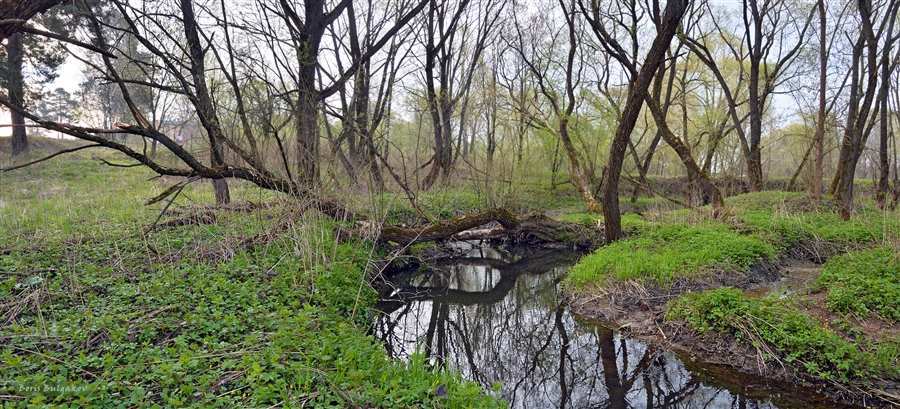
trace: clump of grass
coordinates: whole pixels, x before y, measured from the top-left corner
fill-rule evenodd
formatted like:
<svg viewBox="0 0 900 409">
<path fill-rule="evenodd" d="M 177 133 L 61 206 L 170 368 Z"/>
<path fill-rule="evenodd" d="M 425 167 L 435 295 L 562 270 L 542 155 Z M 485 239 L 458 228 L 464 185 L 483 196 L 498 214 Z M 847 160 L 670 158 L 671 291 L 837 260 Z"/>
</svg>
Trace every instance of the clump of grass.
<svg viewBox="0 0 900 409">
<path fill-rule="evenodd" d="M 726 269 L 745 270 L 757 261 L 774 259 L 775 249 L 755 235 L 745 236 L 734 232 L 720 224 L 697 225 L 677 224 L 647 224 L 644 231 L 635 237 L 619 241 L 601 248 L 585 258 L 577 265 L 571 269 L 568 280 L 576 286 L 592 282 L 603 282 L 606 277 L 622 280 L 633 279 L 644 280 L 648 279 L 663 283 L 668 282 L 678 275 L 693 275 L 702 271 L 703 267 L 718 266 Z"/>
<path fill-rule="evenodd" d="M 747 298 L 740 289 L 726 287 L 701 293 L 685 294 L 669 304 L 668 319 L 682 319 L 690 327 L 702 335 L 714 330 L 723 334 L 733 336 L 744 343 L 766 351 L 769 359 L 776 359 L 789 363 L 798 363 L 810 374 L 824 378 L 843 380 L 873 378 L 888 378 L 897 379 L 900 375 L 897 365 L 897 354 L 899 345 L 895 342 L 875 343 L 865 341 L 854 343 L 845 340 L 812 317 L 800 311 L 800 307 L 794 301 L 772 297 L 763 299 Z"/>
<path fill-rule="evenodd" d="M 863 318 L 873 314 L 890 322 L 900 321 L 900 270 L 900 265 L 895 248 L 883 247 L 870 250 L 849 253 L 829 260 L 822 269 L 816 282 L 828 291 L 828 307 L 837 313 L 852 313 Z"/>
</svg>

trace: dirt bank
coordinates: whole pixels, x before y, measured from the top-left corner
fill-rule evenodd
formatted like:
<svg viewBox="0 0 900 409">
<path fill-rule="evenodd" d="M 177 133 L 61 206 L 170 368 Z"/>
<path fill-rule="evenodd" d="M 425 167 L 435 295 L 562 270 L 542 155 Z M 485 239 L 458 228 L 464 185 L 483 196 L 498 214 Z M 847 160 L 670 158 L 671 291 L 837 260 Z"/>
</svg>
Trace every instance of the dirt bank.
<svg viewBox="0 0 900 409">
<path fill-rule="evenodd" d="M 578 293 L 565 292 L 567 302 L 573 312 L 583 317 L 608 322 L 630 336 L 648 340 L 660 346 L 674 350 L 696 362 L 732 368 L 744 373 L 781 382 L 787 382 L 814 390 L 843 404 L 877 408 L 900 407 L 900 384 L 872 379 L 867 386 L 861 382 L 839 383 L 809 375 L 798 365 L 779 361 L 766 346 L 754 347 L 740 342 L 734 337 L 713 331 L 702 337 L 678 320 L 666 320 L 666 309 L 669 301 L 689 292 L 701 292 L 725 286 L 750 290 L 775 283 L 783 278 L 783 274 L 799 262 L 808 263 L 810 261 L 790 258 L 773 263 L 765 262 L 754 265 L 746 273 L 718 270 L 699 277 L 680 277 L 668 284 L 611 281 L 591 289 L 582 290 Z M 830 325 L 838 318 L 825 307 L 826 295 L 814 288 L 802 297 L 809 314 Z M 869 320 L 853 324 L 881 337 L 900 337 L 900 326 L 886 327 L 882 321 Z M 799 255 L 807 252 L 798 250 L 789 253 Z"/>
</svg>

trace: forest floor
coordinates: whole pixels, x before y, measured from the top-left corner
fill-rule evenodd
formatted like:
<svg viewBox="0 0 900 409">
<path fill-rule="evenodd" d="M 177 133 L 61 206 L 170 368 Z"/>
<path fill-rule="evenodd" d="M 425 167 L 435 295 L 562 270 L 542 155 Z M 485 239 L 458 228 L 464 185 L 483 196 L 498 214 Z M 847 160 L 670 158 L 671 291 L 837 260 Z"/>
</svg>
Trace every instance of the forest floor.
<svg viewBox="0 0 900 409">
<path fill-rule="evenodd" d="M 108 167 L 97 158 L 123 164 L 122 156 L 95 149 L 72 154 L 12 172 L 0 173 L 0 373 L 0 405 L 4 407 L 211 407 L 501 407 L 505 405 L 480 386 L 445 371 L 430 369 L 422 353 L 405 362 L 390 360 L 382 345 L 366 333 L 376 295 L 368 283 L 376 272 L 373 261 L 386 255 L 372 244 L 357 239 L 339 243 L 332 234 L 335 221 L 307 206 L 231 180 L 233 206 L 214 207 L 209 183 L 190 184 L 164 213 L 165 201 L 149 207 L 143 203 L 181 180 L 158 178 L 145 169 Z M 26 159 L 40 158 L 42 145 L 35 148 Z"/>
<path fill-rule="evenodd" d="M 0 359 L 5 367 L 0 382 L 0 401 L 4 407 L 176 407 L 360 406 L 365 407 L 503 407 L 492 392 L 450 373 L 429 369 L 423 354 L 404 362 L 391 361 L 379 343 L 366 334 L 376 296 L 370 285 L 386 259 L 421 254 L 432 247 L 424 242 L 394 253 L 365 240 L 339 240 L 333 235 L 339 223 L 308 205 L 231 180 L 233 206 L 215 207 L 209 183 L 188 184 L 172 205 L 143 203 L 181 180 L 156 177 L 146 169 L 109 167 L 99 159 L 122 164 L 121 158 L 103 150 L 87 150 L 0 175 Z M 573 268 L 563 288 L 575 313 L 615 324 L 621 331 L 651 339 L 697 359 L 784 381 L 812 386 L 833 397 L 868 406 L 887 406 L 900 401 L 900 352 L 900 268 L 897 261 L 900 238 L 900 217 L 874 209 L 874 203 L 863 197 L 851 221 L 842 222 L 828 200 L 812 205 L 803 194 L 770 191 L 730 197 L 726 217 L 715 221 L 658 197 L 623 203 L 625 240 L 599 248 Z M 435 222 L 499 206 L 517 214 L 537 211 L 596 231 L 600 222 L 566 186 L 554 191 L 544 184 L 471 181 L 419 195 L 420 210 Z M 400 195 L 372 196 L 345 182 L 341 201 L 351 208 L 399 227 L 421 225 L 418 215 Z M 26 160 L 71 144 L 43 139 Z"/>
<path fill-rule="evenodd" d="M 876 210 L 873 201 L 861 199 L 851 220 L 842 222 L 827 198 L 818 204 L 811 203 L 803 193 L 767 191 L 728 198 L 728 216 L 716 221 L 681 209 L 628 215 L 623 219 L 629 233 L 624 240 L 598 249 L 573 268 L 563 288 L 576 315 L 608 321 L 631 335 L 646 338 L 703 362 L 728 366 L 747 373 L 812 387 L 838 400 L 868 407 L 893 407 L 900 404 L 900 258 L 900 220 L 895 213 Z"/>
</svg>

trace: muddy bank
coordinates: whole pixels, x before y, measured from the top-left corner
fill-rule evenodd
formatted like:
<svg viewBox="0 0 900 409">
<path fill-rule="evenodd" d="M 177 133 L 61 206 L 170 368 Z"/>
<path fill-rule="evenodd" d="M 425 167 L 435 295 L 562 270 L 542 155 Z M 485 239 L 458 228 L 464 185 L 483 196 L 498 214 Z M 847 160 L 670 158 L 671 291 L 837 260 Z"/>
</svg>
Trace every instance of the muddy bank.
<svg viewBox="0 0 900 409">
<path fill-rule="evenodd" d="M 587 318 L 609 322 L 629 336 L 640 338 L 679 352 L 693 361 L 735 369 L 764 381 L 788 382 L 820 393 L 847 405 L 880 408 L 896 407 L 900 401 L 900 384 L 872 379 L 866 386 L 862 382 L 840 383 L 808 375 L 799 364 L 791 364 L 772 358 L 774 354 L 765 346 L 755 347 L 739 342 L 734 336 L 717 333 L 714 329 L 702 337 L 679 320 L 666 320 L 667 303 L 683 294 L 701 292 L 726 286 L 742 289 L 749 295 L 765 295 L 771 291 L 780 291 L 784 294 L 797 290 L 796 286 L 814 284 L 819 267 L 811 261 L 822 262 L 822 253 L 798 248 L 788 253 L 802 259 L 788 258 L 773 263 L 765 262 L 756 264 L 745 273 L 720 270 L 711 271 L 701 277 L 680 277 L 667 284 L 611 281 L 591 289 L 582 289 L 578 294 L 567 291 L 564 296 L 574 314 Z M 826 296 L 813 287 L 800 290 L 805 292 L 804 303 L 810 309 L 806 312 L 825 323 L 835 321 L 836 316 L 825 308 Z M 900 336 L 898 328 L 884 328 L 876 322 L 858 322 L 863 326 L 886 336 Z"/>
</svg>

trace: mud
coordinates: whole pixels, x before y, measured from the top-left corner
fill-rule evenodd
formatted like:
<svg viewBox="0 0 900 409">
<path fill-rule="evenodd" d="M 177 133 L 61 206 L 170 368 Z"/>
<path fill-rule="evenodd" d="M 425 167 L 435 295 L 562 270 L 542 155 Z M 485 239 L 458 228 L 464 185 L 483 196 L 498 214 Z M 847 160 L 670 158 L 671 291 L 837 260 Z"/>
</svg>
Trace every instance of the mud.
<svg viewBox="0 0 900 409">
<path fill-rule="evenodd" d="M 768 380 L 786 382 L 812 389 L 846 405 L 879 408 L 900 407 L 900 386 L 897 382 L 873 381 L 868 385 L 858 382 L 846 384 L 823 380 L 809 375 L 800 367 L 772 359 L 773 354 L 765 346 L 753 347 L 739 342 L 732 336 L 711 332 L 704 336 L 699 336 L 680 321 L 666 319 L 667 302 L 683 294 L 705 291 L 726 286 L 742 289 L 751 296 L 764 296 L 778 291 L 783 295 L 799 291 L 805 293 L 806 305 L 810 306 L 808 313 L 833 326 L 839 317 L 824 308 L 827 296 L 813 286 L 817 276 L 821 252 L 796 249 L 790 254 L 805 256 L 801 259 L 790 258 L 773 263 L 765 262 L 752 266 L 747 273 L 717 270 L 701 277 L 679 278 L 670 284 L 640 283 L 634 281 L 612 282 L 575 294 L 569 292 L 565 294 L 566 301 L 575 314 L 590 319 L 597 319 L 611 323 L 629 336 L 640 338 L 679 352 L 693 361 L 736 369 L 742 373 Z M 877 339 L 896 339 L 900 334 L 900 325 L 890 325 L 875 319 L 851 323 L 869 334 L 876 334 Z"/>
</svg>

